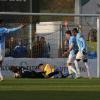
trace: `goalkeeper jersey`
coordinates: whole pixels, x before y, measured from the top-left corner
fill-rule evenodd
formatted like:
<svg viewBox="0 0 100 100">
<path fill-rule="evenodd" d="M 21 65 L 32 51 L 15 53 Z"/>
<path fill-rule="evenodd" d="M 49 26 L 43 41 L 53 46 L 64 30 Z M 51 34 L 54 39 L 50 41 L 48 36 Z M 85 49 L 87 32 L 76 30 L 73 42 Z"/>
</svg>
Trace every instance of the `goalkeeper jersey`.
<svg viewBox="0 0 100 100">
<path fill-rule="evenodd" d="M 45 75 L 47 75 L 53 72 L 55 71 L 53 70 L 55 70 L 53 66 L 49 64 L 46 64 L 44 68 Z"/>
</svg>

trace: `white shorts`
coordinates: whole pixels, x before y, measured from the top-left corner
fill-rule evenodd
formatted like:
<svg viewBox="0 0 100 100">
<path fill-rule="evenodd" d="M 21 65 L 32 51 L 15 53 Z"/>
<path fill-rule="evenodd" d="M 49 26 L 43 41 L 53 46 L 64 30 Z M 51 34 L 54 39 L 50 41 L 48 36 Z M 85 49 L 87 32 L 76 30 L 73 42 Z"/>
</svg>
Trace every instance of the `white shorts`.
<svg viewBox="0 0 100 100">
<path fill-rule="evenodd" d="M 72 63 L 74 63 L 75 59 L 75 56 L 73 56 L 70 54 L 69 54 L 67 62 L 67 64 Z"/>
<path fill-rule="evenodd" d="M 83 60 L 83 61 L 87 60 L 87 55 L 85 55 L 79 51 L 76 56 L 76 60 Z"/>
</svg>

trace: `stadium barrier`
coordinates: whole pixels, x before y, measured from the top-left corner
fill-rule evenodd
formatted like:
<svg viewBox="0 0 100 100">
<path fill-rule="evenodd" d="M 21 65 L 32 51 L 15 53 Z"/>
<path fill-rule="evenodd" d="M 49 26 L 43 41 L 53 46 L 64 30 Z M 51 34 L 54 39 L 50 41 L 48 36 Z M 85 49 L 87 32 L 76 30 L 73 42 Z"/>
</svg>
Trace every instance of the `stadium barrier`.
<svg viewBox="0 0 100 100">
<path fill-rule="evenodd" d="M 28 69 L 32 69 L 40 64 L 50 64 L 55 67 L 66 67 L 67 66 L 66 63 L 67 59 L 65 58 L 52 58 L 54 59 L 50 58 L 5 58 L 4 62 L 3 63 L 4 68 L 3 66 L 2 70 L 5 77 L 13 77 L 13 73 L 9 70 L 11 66 L 13 66 L 24 67 Z M 97 59 L 89 59 L 89 65 L 90 73 L 92 77 L 96 77 L 96 72 L 97 68 L 96 70 L 97 63 Z M 83 62 L 80 62 L 80 67 L 79 67 L 81 74 L 82 77 L 87 77 L 87 72 L 85 67 L 84 66 Z"/>
</svg>

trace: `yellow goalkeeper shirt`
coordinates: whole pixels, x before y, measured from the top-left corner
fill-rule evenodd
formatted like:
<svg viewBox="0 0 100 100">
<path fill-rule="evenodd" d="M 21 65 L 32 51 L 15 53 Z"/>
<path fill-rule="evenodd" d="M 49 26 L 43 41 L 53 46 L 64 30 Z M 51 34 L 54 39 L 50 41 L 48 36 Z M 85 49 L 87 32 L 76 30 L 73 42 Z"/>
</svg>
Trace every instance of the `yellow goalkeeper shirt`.
<svg viewBox="0 0 100 100">
<path fill-rule="evenodd" d="M 46 75 L 50 74 L 50 73 L 54 72 L 54 67 L 52 65 L 48 64 L 46 64 L 44 68 L 44 71 Z"/>
</svg>

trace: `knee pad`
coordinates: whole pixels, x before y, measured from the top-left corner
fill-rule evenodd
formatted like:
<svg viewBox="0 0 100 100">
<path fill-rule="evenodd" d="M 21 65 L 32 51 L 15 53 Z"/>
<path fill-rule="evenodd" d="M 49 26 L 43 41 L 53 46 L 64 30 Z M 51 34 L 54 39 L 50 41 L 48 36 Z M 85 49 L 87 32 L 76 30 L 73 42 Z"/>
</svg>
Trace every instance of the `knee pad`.
<svg viewBox="0 0 100 100">
<path fill-rule="evenodd" d="M 76 59 L 77 63 L 78 62 L 82 59 Z"/>
<path fill-rule="evenodd" d="M 73 64 L 71 63 L 67 63 L 67 66 L 71 66 Z"/>
</svg>

